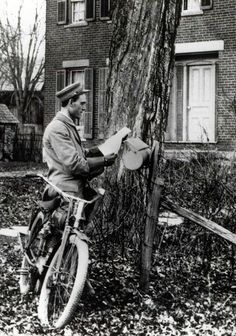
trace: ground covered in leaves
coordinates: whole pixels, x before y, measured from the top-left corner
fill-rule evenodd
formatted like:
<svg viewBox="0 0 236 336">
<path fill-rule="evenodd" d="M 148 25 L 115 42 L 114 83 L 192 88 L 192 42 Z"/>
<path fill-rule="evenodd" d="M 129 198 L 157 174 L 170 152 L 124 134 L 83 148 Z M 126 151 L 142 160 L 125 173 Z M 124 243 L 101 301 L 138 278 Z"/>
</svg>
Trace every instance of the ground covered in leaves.
<svg viewBox="0 0 236 336">
<path fill-rule="evenodd" d="M 145 336 L 191 335 L 236 335 L 236 276 L 232 267 L 232 251 L 225 242 L 222 246 L 222 250 L 212 255 L 210 271 L 205 272 L 202 266 L 202 258 L 189 248 L 191 243 L 185 237 L 184 229 L 177 240 L 173 240 L 173 231 L 178 229 L 173 228 L 162 231 L 161 241 L 156 241 L 151 279 L 150 291 L 146 295 L 140 291 L 138 283 L 139 277 L 137 258 L 132 249 L 128 249 L 123 255 L 108 253 L 106 259 L 102 258 L 96 249 L 91 248 L 90 280 L 95 290 L 95 295 L 84 292 L 76 317 L 66 328 L 60 331 L 51 331 L 45 330 L 41 327 L 37 318 L 37 298 L 30 294 L 24 298 L 19 294 L 18 277 L 17 271 L 20 267 L 22 257 L 17 241 L 11 238 L 0 237 L 0 335 L 44 335 L 85 336 L 89 335 L 98 336 L 141 335 Z M 27 225 L 29 216 L 33 201 L 39 199 L 43 187 L 41 182 L 35 179 L 0 177 L 0 227 L 4 228 L 14 225 Z M 180 239 L 185 244 L 185 248 L 178 249 L 178 243 Z M 9 170 L 8 166 L 1 166 L 0 171 Z M 25 169 L 22 164 L 21 169 Z"/>
</svg>

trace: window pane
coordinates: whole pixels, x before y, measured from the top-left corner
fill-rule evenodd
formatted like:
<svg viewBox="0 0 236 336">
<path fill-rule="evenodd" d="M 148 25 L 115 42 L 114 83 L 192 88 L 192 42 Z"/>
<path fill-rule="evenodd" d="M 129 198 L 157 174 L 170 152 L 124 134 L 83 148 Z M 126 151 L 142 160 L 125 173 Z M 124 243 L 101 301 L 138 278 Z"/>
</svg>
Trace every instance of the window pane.
<svg viewBox="0 0 236 336">
<path fill-rule="evenodd" d="M 80 22 L 85 20 L 85 1 L 79 1 L 75 2 L 72 2 L 72 23 Z"/>
<path fill-rule="evenodd" d="M 184 0 L 183 3 L 183 10 L 199 10 L 200 8 L 200 0 Z"/>
<path fill-rule="evenodd" d="M 84 71 L 78 70 L 72 70 L 70 74 L 70 82 L 71 84 L 77 82 L 79 82 L 83 88 L 84 86 Z"/>
<path fill-rule="evenodd" d="M 84 71 L 80 70 L 72 70 L 70 73 L 70 82 L 71 84 L 77 82 L 79 82 L 83 88 L 84 86 Z M 84 113 L 80 121 L 80 126 L 84 127 Z M 80 134 L 82 138 L 83 136 L 83 130 L 79 130 L 82 132 Z"/>
</svg>

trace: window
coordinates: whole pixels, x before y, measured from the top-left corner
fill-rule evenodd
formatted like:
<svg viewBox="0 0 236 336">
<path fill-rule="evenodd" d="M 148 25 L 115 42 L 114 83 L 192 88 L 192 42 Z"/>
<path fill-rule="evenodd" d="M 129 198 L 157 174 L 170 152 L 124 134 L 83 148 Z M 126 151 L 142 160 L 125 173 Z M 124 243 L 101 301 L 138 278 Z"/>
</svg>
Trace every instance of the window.
<svg viewBox="0 0 236 336">
<path fill-rule="evenodd" d="M 69 80 L 69 84 L 71 84 L 75 82 L 80 82 L 82 86 L 82 87 L 90 91 L 87 93 L 87 102 L 86 111 L 83 115 L 83 119 L 81 121 L 80 126 L 84 126 L 84 137 L 90 139 L 92 138 L 93 134 L 93 69 L 91 68 L 86 68 L 84 69 L 78 69 L 68 70 Z"/>
<path fill-rule="evenodd" d="M 91 21 L 95 19 L 95 0 L 57 0 L 57 20 L 58 24 L 81 25 L 87 24 L 86 21 Z M 67 10 L 68 8 L 68 12 L 67 14 Z"/>
<path fill-rule="evenodd" d="M 84 86 L 84 70 L 71 70 L 70 73 L 70 84 L 77 82 L 79 82 L 83 88 Z"/>
<path fill-rule="evenodd" d="M 85 21 L 85 1 L 83 0 L 71 0 L 71 23 L 77 23 Z"/>
<path fill-rule="evenodd" d="M 199 14 L 203 14 L 202 9 L 208 9 L 212 7 L 212 0 L 183 0 L 182 14 L 184 15 Z"/>
<path fill-rule="evenodd" d="M 84 137 L 90 139 L 92 138 L 93 134 L 93 68 L 89 68 L 69 69 L 59 70 L 56 73 L 56 92 L 61 90 L 67 85 L 71 84 L 75 82 L 80 82 L 83 87 L 89 91 L 87 94 L 87 107 L 86 111 L 83 116 L 81 123 L 84 128 Z M 56 98 L 56 113 L 61 108 L 59 99 Z"/>
<path fill-rule="evenodd" d="M 207 142 L 214 142 L 216 137 L 215 134 L 215 62 L 210 60 L 194 62 L 183 62 L 176 63 L 174 78 L 172 85 L 171 98 L 169 112 L 168 124 L 166 137 L 165 141 L 180 142 L 198 142 L 202 143 Z"/>
<path fill-rule="evenodd" d="M 183 3 L 183 8 L 184 12 L 186 10 L 200 10 L 200 1 L 198 0 L 184 0 Z"/>
</svg>

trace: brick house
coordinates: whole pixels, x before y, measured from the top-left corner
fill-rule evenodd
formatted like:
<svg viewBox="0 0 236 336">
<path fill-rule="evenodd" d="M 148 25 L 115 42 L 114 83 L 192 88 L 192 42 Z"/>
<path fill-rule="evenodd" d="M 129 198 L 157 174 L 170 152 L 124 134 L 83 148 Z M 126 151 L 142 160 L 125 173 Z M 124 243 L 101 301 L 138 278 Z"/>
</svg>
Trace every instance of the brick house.
<svg viewBox="0 0 236 336">
<path fill-rule="evenodd" d="M 225 151 L 234 150 L 236 143 L 236 28 L 235 22 L 236 12 L 235 0 L 183 0 L 182 16 L 176 43 L 176 63 L 172 89 L 168 127 L 166 134 L 166 149 L 181 149 L 195 146 L 201 148 L 203 144 L 208 143 L 210 148 Z M 110 5 L 110 0 L 47 0 L 46 21 L 46 34 L 45 111 L 44 121 L 46 126 L 58 110 L 58 103 L 55 97 L 55 92 L 61 89 L 66 85 L 78 80 L 87 88 L 91 90 L 88 99 L 88 109 L 84 119 L 84 134 L 87 139 L 97 139 L 102 138 L 102 127 L 109 47 L 109 43 L 111 36 L 111 23 L 109 15 Z"/>
<path fill-rule="evenodd" d="M 87 111 L 84 116 L 84 136 L 88 139 L 96 139 L 102 136 L 99 126 L 102 122 L 102 118 L 107 70 L 107 63 L 111 33 L 111 23 L 109 15 L 110 7 L 110 1 L 108 0 L 48 0 L 46 12 L 46 35 L 45 98 L 45 113 L 44 117 L 45 125 L 52 119 L 59 107 L 57 99 L 55 97 L 55 92 L 61 89 L 65 86 L 76 81 L 80 81 L 86 88 L 90 90 L 88 98 Z"/>
</svg>

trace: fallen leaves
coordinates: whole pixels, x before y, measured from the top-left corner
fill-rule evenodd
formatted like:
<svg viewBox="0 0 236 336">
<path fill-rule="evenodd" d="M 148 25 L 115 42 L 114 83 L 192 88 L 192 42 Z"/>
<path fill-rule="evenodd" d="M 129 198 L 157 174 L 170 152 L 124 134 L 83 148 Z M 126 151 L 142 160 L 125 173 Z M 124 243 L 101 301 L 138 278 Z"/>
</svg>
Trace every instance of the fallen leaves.
<svg viewBox="0 0 236 336">
<path fill-rule="evenodd" d="M 120 336 L 124 335 L 163 336 L 203 336 L 236 335 L 235 319 L 236 313 L 236 282 L 229 280 L 227 266 L 223 258 L 215 258 L 210 279 L 200 273 L 198 266 L 202 261 L 189 254 L 174 254 L 170 256 L 169 250 L 156 252 L 151 277 L 151 284 L 149 292 L 145 295 L 138 289 L 139 273 L 130 249 L 128 259 L 122 257 L 117 253 L 114 260 L 100 260 L 97 252 L 91 247 L 91 257 L 89 277 L 95 291 L 95 295 L 90 295 L 86 289 L 78 306 L 77 314 L 72 322 L 64 329 L 57 331 L 44 329 L 40 326 L 37 316 L 37 298 L 30 294 L 25 297 L 21 297 L 19 292 L 18 281 L 19 276 L 17 272 L 21 263 L 21 254 L 16 240 L 0 238 L 0 336 L 26 336 L 30 335 L 65 336 Z M 0 181 L 0 206 L 1 228 L 16 225 L 23 225 L 27 222 L 33 201 L 38 199 L 43 187 L 37 180 L 5 179 Z"/>
</svg>

